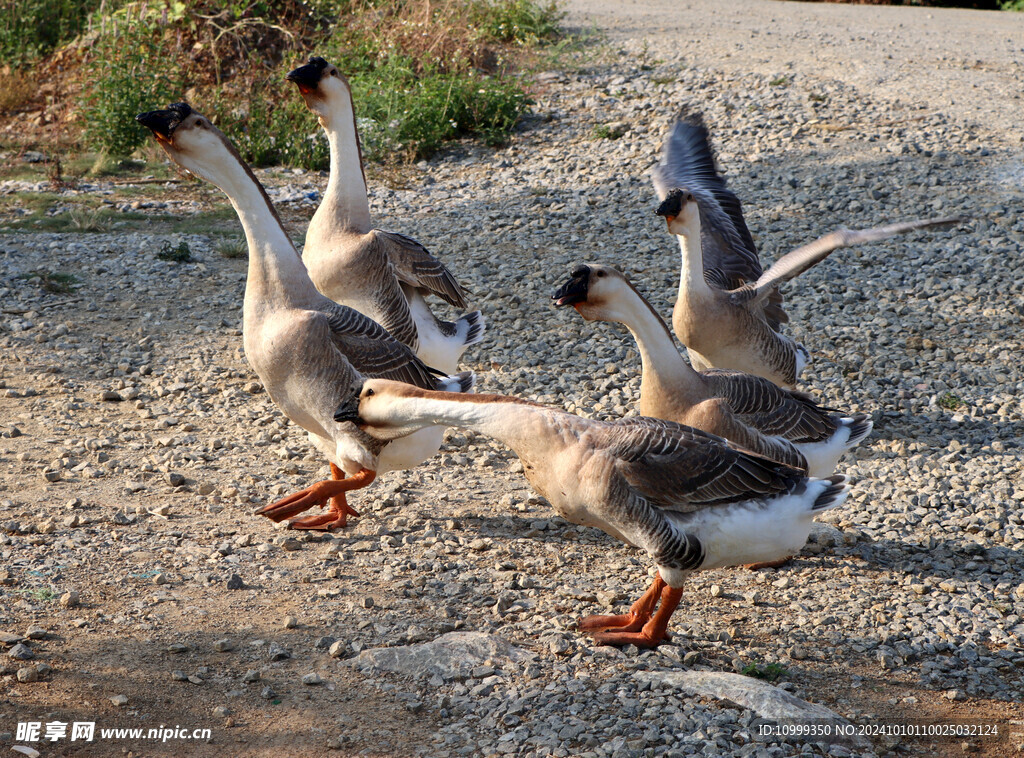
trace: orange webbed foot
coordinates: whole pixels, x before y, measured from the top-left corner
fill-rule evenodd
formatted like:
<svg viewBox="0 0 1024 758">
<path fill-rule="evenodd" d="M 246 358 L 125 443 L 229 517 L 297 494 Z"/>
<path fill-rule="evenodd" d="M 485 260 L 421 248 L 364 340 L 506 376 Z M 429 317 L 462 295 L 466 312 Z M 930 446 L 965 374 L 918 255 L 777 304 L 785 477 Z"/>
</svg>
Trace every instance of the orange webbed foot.
<svg viewBox="0 0 1024 758">
<path fill-rule="evenodd" d="M 772 561 L 761 562 L 749 564 L 744 564 L 742 567 L 750 571 L 768 568 L 777 568 L 786 565 L 792 558 L 792 556 L 788 556 L 784 558 Z"/>
<path fill-rule="evenodd" d="M 342 527 L 346 525 L 348 516 L 360 516 L 348 503 L 344 493 L 369 485 L 375 477 L 375 472 L 363 469 L 351 477 L 324 480 L 280 500 L 260 508 L 254 513 L 267 517 L 276 522 L 284 521 L 315 506 L 323 507 L 329 503 L 328 513 L 302 518 L 290 523 L 288 527 L 299 529 L 320 529 L 329 530 L 334 527 Z M 342 471 L 332 464 L 332 472 L 338 477 Z"/>
<path fill-rule="evenodd" d="M 683 590 L 668 586 L 658 574 L 648 590 L 633 606 L 628 614 L 617 616 L 593 616 L 583 619 L 578 625 L 580 629 L 591 635 L 598 645 L 624 645 L 633 644 L 639 647 L 652 648 L 671 639 L 667 629 L 668 621 L 678 604 Z M 653 611 L 657 604 L 657 612 Z"/>
</svg>

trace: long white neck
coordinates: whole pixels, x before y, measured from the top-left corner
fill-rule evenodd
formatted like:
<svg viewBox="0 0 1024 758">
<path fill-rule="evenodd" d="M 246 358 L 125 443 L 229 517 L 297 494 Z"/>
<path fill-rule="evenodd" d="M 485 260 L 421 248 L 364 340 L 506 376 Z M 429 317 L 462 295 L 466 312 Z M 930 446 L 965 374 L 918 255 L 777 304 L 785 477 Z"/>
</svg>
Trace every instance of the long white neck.
<svg viewBox="0 0 1024 758">
<path fill-rule="evenodd" d="M 701 243 L 701 226 L 698 212 L 689 213 L 689 219 L 685 222 L 680 222 L 677 218 L 674 229 L 681 249 L 681 271 L 679 293 L 681 298 L 687 293 L 703 292 L 709 288 L 704 278 L 704 268 Z"/>
<path fill-rule="evenodd" d="M 530 455 L 532 448 L 543 444 L 545 420 L 552 413 L 551 409 L 526 402 L 493 395 L 463 395 L 455 393 L 425 391 L 422 396 L 392 399 L 398 406 L 403 423 L 400 428 L 406 432 L 427 426 L 452 426 L 472 430 L 494 438 L 511 448 L 519 457 Z"/>
<path fill-rule="evenodd" d="M 636 341 L 641 357 L 644 384 L 654 379 L 663 384 L 693 377 L 695 373 L 678 351 L 666 324 L 649 303 L 639 292 L 628 287 L 628 292 L 623 292 L 612 305 L 602 312 L 602 320 L 618 322 L 626 326 Z"/>
<path fill-rule="evenodd" d="M 354 109 L 350 93 L 346 92 L 332 99 L 331 111 L 328 119 L 320 119 L 328 138 L 331 158 L 330 175 L 323 201 L 314 216 L 311 227 L 341 231 L 368 233 L 371 229 L 369 204 L 357 133 Z"/>
<path fill-rule="evenodd" d="M 282 226 L 262 186 L 240 161 L 232 156 L 203 166 L 202 174 L 225 193 L 236 211 L 245 233 L 249 251 L 249 259 L 245 300 L 247 304 L 256 300 L 299 305 L 309 302 L 317 293 L 295 248 Z"/>
</svg>

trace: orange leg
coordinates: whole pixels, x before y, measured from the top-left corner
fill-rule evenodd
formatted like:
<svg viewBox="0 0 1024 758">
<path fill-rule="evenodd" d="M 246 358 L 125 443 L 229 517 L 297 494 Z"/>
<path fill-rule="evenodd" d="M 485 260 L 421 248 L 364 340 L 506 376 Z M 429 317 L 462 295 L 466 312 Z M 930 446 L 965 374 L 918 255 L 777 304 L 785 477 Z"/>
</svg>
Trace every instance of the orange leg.
<svg viewBox="0 0 1024 758">
<path fill-rule="evenodd" d="M 682 589 L 677 589 L 666 585 L 662 588 L 660 606 L 657 611 L 643 626 L 640 631 L 626 631 L 610 629 L 597 632 L 592 635 L 598 645 L 620 645 L 633 644 L 639 647 L 652 648 L 657 646 L 662 642 L 670 639 L 667 630 L 669 620 L 678 605 L 682 595 Z"/>
<path fill-rule="evenodd" d="M 792 558 L 792 555 L 784 558 L 772 561 L 761 562 L 749 564 L 746 564 L 742 567 L 748 570 L 757 570 L 767 568 L 777 568 L 782 566 L 789 562 Z"/>
<path fill-rule="evenodd" d="M 288 525 L 292 529 L 313 529 L 329 531 L 334 527 L 345 527 L 348 515 L 359 516 L 357 512 L 347 504 L 345 492 L 365 487 L 372 483 L 376 475 L 372 470 L 362 469 L 354 475 L 346 478 L 341 470 L 332 463 L 331 468 L 333 479 L 318 482 L 310 487 L 257 510 L 256 514 L 266 516 L 277 523 L 316 506 L 322 507 L 329 503 L 328 512 L 295 520 Z"/>
<path fill-rule="evenodd" d="M 576 626 L 579 630 L 588 633 L 597 633 L 609 629 L 616 629 L 620 631 L 639 631 L 651 617 L 665 583 L 660 574 L 656 574 L 654 580 L 649 588 L 631 608 L 629 614 L 619 615 L 594 615 L 581 619 Z"/>
</svg>

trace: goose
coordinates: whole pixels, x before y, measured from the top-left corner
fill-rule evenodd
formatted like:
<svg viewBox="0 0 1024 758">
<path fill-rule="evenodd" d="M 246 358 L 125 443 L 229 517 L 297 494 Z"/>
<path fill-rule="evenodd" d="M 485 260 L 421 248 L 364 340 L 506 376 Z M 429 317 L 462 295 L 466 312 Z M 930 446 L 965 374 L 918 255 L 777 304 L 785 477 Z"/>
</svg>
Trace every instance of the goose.
<svg viewBox="0 0 1024 758">
<path fill-rule="evenodd" d="M 302 257 L 317 288 L 334 301 L 353 307 L 381 324 L 395 337 L 412 348 L 424 362 L 448 374 L 455 371 L 462 352 L 483 338 L 485 323 L 481 313 L 475 310 L 452 323 L 435 318 L 424 298 L 432 293 L 456 308 L 466 309 L 465 292 L 446 266 L 417 241 L 404 235 L 372 228 L 367 189 L 351 93 L 347 79 L 322 57 L 311 57 L 308 63 L 290 72 L 286 78 L 296 84 L 308 108 L 316 115 L 328 138 L 331 158 L 330 175 L 324 196 L 309 225 Z"/>
<path fill-rule="evenodd" d="M 312 508 L 328 504 L 328 511 L 291 522 L 292 528 L 328 530 L 345 525 L 347 516 L 359 514 L 347 504 L 346 492 L 369 485 L 379 473 L 417 465 L 439 450 L 443 429 L 425 429 L 403 440 L 384 444 L 333 418 L 334 409 L 346 394 L 366 377 L 385 377 L 425 388 L 469 391 L 473 383 L 472 372 L 439 378 L 412 351 L 375 322 L 351 308 L 337 304 L 317 291 L 264 189 L 224 134 L 186 103 L 174 103 L 167 109 L 138 114 L 137 121 L 152 131 L 158 144 L 176 164 L 217 186 L 228 196 L 244 229 L 250 254 L 243 307 L 243 338 L 246 357 L 277 407 L 293 422 L 308 431 L 310 440 L 329 460 L 333 477 L 261 508 L 256 512 L 279 522 Z"/>
<path fill-rule="evenodd" d="M 664 144 L 662 158 L 651 176 L 661 204 L 655 212 L 665 218 L 669 232 L 678 238 L 682 260 L 678 295 L 673 312 L 673 329 L 686 348 L 695 369 L 722 368 L 735 369 L 767 378 L 780 386 L 792 388 L 811 356 L 805 347 L 779 331 L 788 320 L 778 288 L 840 248 L 876 241 L 926 227 L 945 226 L 964 220 L 958 217 L 909 221 L 861 230 L 838 229 L 781 257 L 767 271 L 762 271 L 755 244 L 743 218 L 741 203 L 716 168 L 707 128 L 700 113 L 683 111 L 672 125 Z"/>
<path fill-rule="evenodd" d="M 714 369 L 696 373 L 678 352 L 665 322 L 625 275 L 610 266 L 591 264 L 575 267 L 567 281 L 552 296 L 557 307 L 573 306 L 585 320 L 609 321 L 624 324 L 636 339 L 642 366 L 639 408 L 640 415 L 675 421 L 727 439 L 740 446 L 764 456 L 804 470 L 809 476 L 820 478 L 832 474 L 842 454 L 861 442 L 872 430 L 872 422 L 863 414 L 845 416 L 819 406 L 810 395 L 781 388 L 762 377 L 737 371 Z"/>
<path fill-rule="evenodd" d="M 520 459 L 528 482 L 566 521 L 600 529 L 613 537 L 646 551 L 658 568 L 653 584 L 625 615 L 584 617 L 577 626 L 601 644 L 653 647 L 667 639 L 667 624 L 681 597 L 684 580 L 695 571 L 772 560 L 793 554 L 805 544 L 815 515 L 840 504 L 849 492 L 845 476 L 814 479 L 791 467 L 736 448 L 723 439 L 673 422 L 639 416 L 609 422 L 590 420 L 530 401 L 500 395 L 435 392 L 383 379 L 368 379 L 339 406 L 335 419 L 353 422 L 376 439 L 391 439 L 436 424 L 466 428 L 495 438 L 512 449 Z"/>
</svg>

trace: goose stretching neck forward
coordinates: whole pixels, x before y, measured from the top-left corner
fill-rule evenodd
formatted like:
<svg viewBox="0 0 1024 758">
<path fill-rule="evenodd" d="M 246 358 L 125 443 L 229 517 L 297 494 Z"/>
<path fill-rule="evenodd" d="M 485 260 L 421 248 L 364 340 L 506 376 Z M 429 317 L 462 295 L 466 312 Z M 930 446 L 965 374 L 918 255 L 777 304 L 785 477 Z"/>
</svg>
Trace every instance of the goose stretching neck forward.
<svg viewBox="0 0 1024 758">
<path fill-rule="evenodd" d="M 330 504 L 328 512 L 291 522 L 294 528 L 325 529 L 345 525 L 347 515 L 359 515 L 347 505 L 345 492 L 370 485 L 376 473 L 415 466 L 438 451 L 443 429 L 426 429 L 396 443 L 383 443 L 332 417 L 337 404 L 367 377 L 385 377 L 425 388 L 469 391 L 473 382 L 472 373 L 440 378 L 380 325 L 353 309 L 336 304 L 316 290 L 261 184 L 222 132 L 184 103 L 175 103 L 167 109 L 140 114 L 136 119 L 149 129 L 171 159 L 190 172 L 216 185 L 228 196 L 244 228 L 250 254 L 243 307 L 243 337 L 246 356 L 274 403 L 288 418 L 305 429 L 314 445 L 330 459 L 332 478 L 256 511 L 279 522 L 318 505 Z"/>
<path fill-rule="evenodd" d="M 700 113 L 684 112 L 675 120 L 666 139 L 661 162 L 654 169 L 653 182 L 661 203 L 656 212 L 665 218 L 669 232 L 677 236 L 682 256 L 680 283 L 672 321 L 676 335 L 686 346 L 694 369 L 727 368 L 759 375 L 783 386 L 792 388 L 810 356 L 804 347 L 778 331 L 787 320 L 778 286 L 802 273 L 841 247 L 871 242 L 923 228 L 949 225 L 963 221 L 960 217 L 911 221 L 863 230 L 837 230 L 781 257 L 766 271 L 762 271 L 757 250 L 744 219 L 740 202 L 716 167 L 708 132 Z"/>
<path fill-rule="evenodd" d="M 842 453 L 860 443 L 870 432 L 873 424 L 863 415 L 844 416 L 821 407 L 807 394 L 784 389 L 757 375 L 725 370 L 694 371 L 680 355 L 664 321 L 624 275 L 613 267 L 590 264 L 576 267 L 569 278 L 552 296 L 557 306 L 573 306 L 584 319 L 615 322 L 625 325 L 637 341 L 642 367 L 639 408 L 640 414 L 685 424 L 725 438 L 760 455 L 803 469 L 810 477 L 825 477 L 833 472 Z"/>
<path fill-rule="evenodd" d="M 460 357 L 469 346 L 482 340 L 485 326 L 482 314 L 476 310 L 451 323 L 436 318 L 425 300 L 432 293 L 456 308 L 466 309 L 465 292 L 446 266 L 415 240 L 401 234 L 372 228 L 365 175 L 349 82 L 337 68 L 322 58 L 314 57 L 306 64 L 287 74 L 327 134 L 331 157 L 330 175 L 323 200 L 310 222 L 302 257 L 317 288 L 331 299 L 356 309 L 383 325 L 393 336 L 412 348 L 425 363 L 446 372 L 455 371 Z"/>
<path fill-rule="evenodd" d="M 735 448 L 722 439 L 672 422 L 642 417 L 606 422 L 589 420 L 536 403 L 498 395 L 466 395 L 427 391 L 393 381 L 369 379 L 338 408 L 336 419 L 354 422 L 372 436 L 388 440 L 437 423 L 465 428 L 496 438 L 512 449 L 521 460 L 527 481 L 569 522 L 598 528 L 618 539 L 645 550 L 658 566 L 658 575 L 648 592 L 624 616 L 596 616 L 583 619 L 579 626 L 601 644 L 634 644 L 650 648 L 667 639 L 667 623 L 680 599 L 685 578 L 694 571 L 773 560 L 793 554 L 805 544 L 814 515 L 842 503 L 848 491 L 844 476 L 812 480 L 793 468 Z"/>
</svg>

